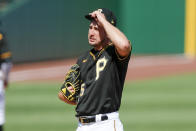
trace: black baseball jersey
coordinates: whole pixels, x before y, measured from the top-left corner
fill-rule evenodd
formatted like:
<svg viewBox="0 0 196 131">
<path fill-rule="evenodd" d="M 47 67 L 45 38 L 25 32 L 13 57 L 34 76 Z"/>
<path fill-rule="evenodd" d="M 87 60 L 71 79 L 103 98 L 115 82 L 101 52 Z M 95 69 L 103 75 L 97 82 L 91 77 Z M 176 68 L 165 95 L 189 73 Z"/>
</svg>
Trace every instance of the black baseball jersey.
<svg viewBox="0 0 196 131">
<path fill-rule="evenodd" d="M 11 53 L 9 49 L 8 44 L 6 40 L 5 34 L 4 33 L 0 31 L 0 64 L 3 62 L 10 62 L 11 60 Z"/>
<path fill-rule="evenodd" d="M 80 94 L 76 108 L 76 116 L 90 116 L 92 115 L 108 113 L 118 111 L 120 107 L 123 88 L 127 70 L 128 65 L 131 53 L 131 51 L 129 55 L 129 56 L 125 58 L 121 58 L 118 54 L 114 46 L 112 45 L 108 45 L 108 46 L 101 50 L 102 51 L 97 51 L 93 49 L 87 52 L 82 56 L 78 59 L 77 63 L 80 67 L 82 84 L 81 85 L 81 89 Z"/>
</svg>

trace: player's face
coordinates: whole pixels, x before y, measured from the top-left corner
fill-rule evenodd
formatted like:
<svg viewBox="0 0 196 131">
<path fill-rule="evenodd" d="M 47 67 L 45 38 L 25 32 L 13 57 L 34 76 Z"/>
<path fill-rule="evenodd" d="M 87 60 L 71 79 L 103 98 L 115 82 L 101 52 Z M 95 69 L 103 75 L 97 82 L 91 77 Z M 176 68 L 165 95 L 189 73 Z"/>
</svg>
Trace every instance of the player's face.
<svg viewBox="0 0 196 131">
<path fill-rule="evenodd" d="M 89 26 L 88 37 L 89 44 L 95 47 L 101 45 L 102 41 L 104 40 L 106 35 L 104 29 L 102 27 L 98 26 L 96 22 L 94 21 L 93 20 Z"/>
</svg>

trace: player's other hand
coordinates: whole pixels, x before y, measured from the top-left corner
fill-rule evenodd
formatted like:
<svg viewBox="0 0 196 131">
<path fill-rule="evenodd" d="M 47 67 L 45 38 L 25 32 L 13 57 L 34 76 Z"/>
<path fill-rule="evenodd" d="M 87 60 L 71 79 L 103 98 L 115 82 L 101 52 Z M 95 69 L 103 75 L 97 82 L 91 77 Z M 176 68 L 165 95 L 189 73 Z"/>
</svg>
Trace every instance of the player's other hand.
<svg viewBox="0 0 196 131">
<path fill-rule="evenodd" d="M 70 87 L 66 88 L 72 93 L 74 93 L 75 90 L 74 89 L 71 85 Z"/>
<path fill-rule="evenodd" d="M 76 105 L 76 102 L 72 102 L 70 101 L 65 97 L 64 96 L 62 92 L 60 91 L 58 94 L 59 99 L 68 104 L 72 105 Z"/>
</svg>

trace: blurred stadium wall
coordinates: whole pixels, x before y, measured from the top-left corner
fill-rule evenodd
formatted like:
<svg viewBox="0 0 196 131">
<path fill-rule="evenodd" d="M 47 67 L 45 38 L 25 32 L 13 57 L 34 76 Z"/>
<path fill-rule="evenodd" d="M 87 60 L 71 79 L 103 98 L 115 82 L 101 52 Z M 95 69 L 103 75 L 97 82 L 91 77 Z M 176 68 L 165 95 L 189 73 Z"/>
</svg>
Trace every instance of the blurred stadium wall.
<svg viewBox="0 0 196 131">
<path fill-rule="evenodd" d="M 74 0 L 70 1 L 62 0 L 14 0 L 0 9 L 0 19 L 2 19 L 4 23 L 3 29 L 7 32 L 7 35 L 10 46 L 13 53 L 13 58 L 15 62 L 41 61 L 42 60 L 59 59 L 73 57 L 77 56 L 88 49 L 89 47 L 87 39 L 88 26 L 89 22 L 84 19 L 84 15 L 94 10 L 94 9 L 106 7 L 114 11 L 118 19 L 118 23 L 117 25 L 127 36 L 133 44 L 134 54 L 180 54 L 184 53 L 185 4 L 185 0 L 107 0 L 102 1 L 88 0 Z"/>
<path fill-rule="evenodd" d="M 149 54 L 155 54 L 180 53 L 184 53 L 184 18 L 185 10 L 184 12 L 185 0 L 123 0 L 121 7 L 121 11 L 122 17 L 120 25 L 123 30 L 128 37 L 132 42 L 134 46 L 134 53 L 144 54 L 148 53 Z"/>
</svg>

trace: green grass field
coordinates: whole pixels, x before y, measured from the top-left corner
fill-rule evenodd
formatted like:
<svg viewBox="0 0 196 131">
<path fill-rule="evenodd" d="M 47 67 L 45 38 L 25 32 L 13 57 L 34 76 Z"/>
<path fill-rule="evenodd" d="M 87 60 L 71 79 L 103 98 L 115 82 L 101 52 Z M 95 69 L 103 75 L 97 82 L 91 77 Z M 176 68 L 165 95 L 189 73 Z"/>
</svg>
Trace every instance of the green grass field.
<svg viewBox="0 0 196 131">
<path fill-rule="evenodd" d="M 124 125 L 124 130 L 127 131 L 195 131 L 196 129 L 196 72 L 191 74 L 185 74 L 180 76 L 176 76 L 164 77 L 154 79 L 138 81 L 127 82 L 124 89 L 121 108 L 120 111 L 120 117 Z M 5 131 L 75 131 L 77 125 L 77 121 L 75 117 L 74 106 L 72 106 L 65 104 L 59 100 L 58 101 L 57 93 L 62 83 L 47 82 L 49 83 L 33 83 L 11 83 L 10 87 L 6 92 L 6 118 Z"/>
</svg>

